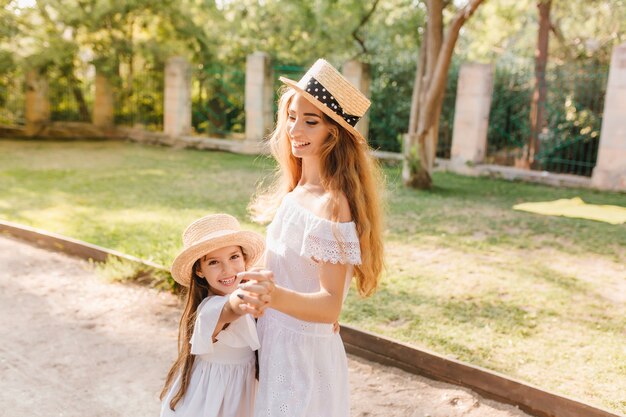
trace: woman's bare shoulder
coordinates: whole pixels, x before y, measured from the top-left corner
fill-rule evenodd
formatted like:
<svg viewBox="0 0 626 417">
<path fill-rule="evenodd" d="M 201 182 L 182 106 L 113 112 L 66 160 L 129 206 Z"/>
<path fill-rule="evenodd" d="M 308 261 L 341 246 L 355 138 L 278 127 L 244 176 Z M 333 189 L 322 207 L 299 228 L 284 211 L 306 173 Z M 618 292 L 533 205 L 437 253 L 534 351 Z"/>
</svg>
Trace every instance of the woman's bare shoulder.
<svg viewBox="0 0 626 417">
<path fill-rule="evenodd" d="M 316 216 L 330 221 L 347 222 L 352 221 L 352 218 L 348 199 L 342 191 L 336 192 L 321 189 L 319 192 L 310 192 L 296 188 L 291 194 L 298 204 L 311 212 Z"/>
<path fill-rule="evenodd" d="M 348 222 L 352 221 L 352 217 L 348 200 L 346 196 L 343 192 L 330 192 L 325 192 L 323 208 L 324 213 L 324 217 L 330 220 L 335 219 L 340 222 Z"/>
</svg>

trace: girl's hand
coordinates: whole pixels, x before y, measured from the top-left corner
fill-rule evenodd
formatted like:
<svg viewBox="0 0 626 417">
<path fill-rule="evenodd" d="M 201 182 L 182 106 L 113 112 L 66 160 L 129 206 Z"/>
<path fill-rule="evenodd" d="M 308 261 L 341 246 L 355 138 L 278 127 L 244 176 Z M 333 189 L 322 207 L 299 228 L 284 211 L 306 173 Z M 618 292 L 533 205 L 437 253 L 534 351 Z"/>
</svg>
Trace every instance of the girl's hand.
<svg viewBox="0 0 626 417">
<path fill-rule="evenodd" d="M 255 270 L 241 273 L 242 279 L 248 281 L 239 285 L 238 296 L 244 304 L 241 305 L 241 309 L 257 318 L 263 315 L 264 311 L 271 303 L 271 295 L 275 288 L 272 271 L 264 270 Z"/>
</svg>

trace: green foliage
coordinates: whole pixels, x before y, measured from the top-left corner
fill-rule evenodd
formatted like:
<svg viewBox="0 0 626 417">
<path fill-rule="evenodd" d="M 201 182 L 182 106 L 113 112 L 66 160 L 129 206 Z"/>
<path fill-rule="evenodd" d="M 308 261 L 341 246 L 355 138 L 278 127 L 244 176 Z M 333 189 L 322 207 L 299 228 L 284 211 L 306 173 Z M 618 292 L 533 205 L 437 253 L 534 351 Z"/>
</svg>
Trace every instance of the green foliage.
<svg viewBox="0 0 626 417">
<path fill-rule="evenodd" d="M 372 73 L 371 98 L 372 104 L 370 112 L 369 143 L 375 149 L 396 152 L 402 152 L 402 135 L 408 133 L 408 126 L 413 86 L 412 84 L 415 77 L 415 63 L 411 62 L 404 65 L 398 65 L 391 68 L 382 65 L 375 67 Z"/>
<path fill-rule="evenodd" d="M 590 176 L 595 165 L 608 72 L 607 67 L 593 63 L 584 63 L 580 62 L 569 65 L 549 65 L 546 74 L 547 96 L 545 106 L 546 125 L 540 136 L 539 152 L 536 157 L 540 168 L 553 172 Z M 488 160 L 494 163 L 512 165 L 522 154 L 522 148 L 527 144 L 530 133 L 530 104 L 534 83 L 532 62 L 519 60 L 511 63 L 499 62 L 496 67 L 488 134 Z"/>
<path fill-rule="evenodd" d="M 157 63 L 145 62 L 142 69 L 135 73 L 128 64 L 120 65 L 120 81 L 117 91 L 115 114 L 115 123 L 119 125 L 134 126 L 140 125 L 149 130 L 162 130 L 163 124 L 164 80 L 164 67 Z"/>
<path fill-rule="evenodd" d="M 0 6 L 0 43 L 2 43 L 13 38 L 13 37 L 19 33 L 19 29 L 17 20 L 15 18 L 14 11 L 5 5 L 3 3 L 1 8 Z"/>
<path fill-rule="evenodd" d="M 195 130 L 212 136 L 226 136 L 233 133 L 243 133 L 245 129 L 245 111 L 244 107 L 245 91 L 245 75 L 244 68 L 215 66 L 209 67 L 200 66 L 194 72 L 194 84 L 192 92 L 192 125 Z"/>
<path fill-rule="evenodd" d="M 369 12 L 375 1 L 341 0 L 290 1 L 280 0 L 249 0 L 214 2 L 188 0 L 155 2 L 151 0 L 108 1 L 40 0 L 34 7 L 18 9 L 14 2 L 0 11 L 0 49 L 13 57 L 5 60 L 0 54 L 0 73 L 9 73 L 14 63 L 48 72 L 54 119 L 85 120 L 90 112 L 94 65 L 100 73 L 107 74 L 116 89 L 116 122 L 123 124 L 140 124 L 158 130 L 162 123 L 162 72 L 166 60 L 173 55 L 188 57 L 194 70 L 193 123 L 195 130 L 215 135 L 244 131 L 242 75 L 247 54 L 257 51 L 268 52 L 276 66 L 308 67 L 316 58 L 325 57 L 338 67 L 353 57 L 369 64 L 373 75 L 371 85 L 370 136 L 373 147 L 399 152 L 401 135 L 407 132 L 416 61 L 425 19 L 425 4 L 412 0 L 380 0 L 370 18 L 361 26 L 361 21 Z M 612 46 L 624 41 L 625 0 L 554 0 L 552 9 L 553 23 L 562 37 L 551 36 L 550 59 L 556 62 L 580 62 L 592 56 L 599 65 L 607 65 Z M 533 0 L 503 0 L 483 4 L 464 29 L 456 49 L 459 57 L 454 65 L 466 60 L 514 61 L 520 57 L 533 57 L 537 18 Z M 452 66 L 440 121 L 440 134 L 437 152 L 438 157 L 449 157 L 455 100 L 457 67 Z M 498 120 L 512 110 L 505 97 L 523 96 L 521 91 L 504 92 L 505 84 L 495 89 L 503 94 L 493 100 L 503 107 L 496 110 Z M 561 112 L 557 125 L 566 127 L 562 100 L 554 108 Z M 490 145 L 500 151 L 511 137 Z M 515 122 L 494 129 L 520 135 L 510 130 Z M 449 2 L 445 17 L 450 19 L 456 3 Z M 579 114 L 589 107 L 572 100 Z M 524 106 L 514 117 L 520 121 L 529 106 Z M 591 141 L 579 139 L 589 151 L 593 155 Z"/>
<path fill-rule="evenodd" d="M 410 149 L 407 156 L 407 163 L 409 167 L 410 172 L 413 173 L 418 172 L 422 167 L 422 163 L 419 154 L 418 149 L 418 145 L 413 145 Z"/>
<path fill-rule="evenodd" d="M 516 150 L 522 148 L 527 142 L 530 129 L 530 103 L 532 91 L 532 77 L 531 66 L 528 62 L 507 64 L 503 62 L 495 67 L 494 83 L 488 130 L 488 156 L 490 162 L 508 165 L 513 165 L 514 159 L 518 154 Z"/>
<path fill-rule="evenodd" d="M 24 94 L 21 81 L 25 77 L 20 68 L 15 61 L 13 54 L 6 50 L 0 48 L 0 124 L 12 126 L 17 125 L 22 125 L 24 122 Z"/>
<path fill-rule="evenodd" d="M 106 262 L 92 262 L 94 269 L 99 276 L 110 282 L 132 282 L 166 290 L 174 290 L 176 285 L 170 273 L 163 269 L 159 269 L 140 264 L 139 263 L 115 256 L 108 256 Z"/>
<path fill-rule="evenodd" d="M 16 69 L 16 65 L 14 57 L 11 52 L 6 50 L 0 49 L 0 74 L 4 74 L 12 72 Z"/>
<path fill-rule="evenodd" d="M 620 0 L 553 0 L 551 10 L 551 19 L 555 30 L 550 34 L 549 53 L 549 60 L 558 63 L 580 61 L 584 62 L 592 58 L 605 65 L 609 63 L 612 49 L 625 40 L 626 26 L 626 1 Z M 493 2 L 487 2 L 478 9 L 475 16 L 467 23 L 465 35 L 460 38 L 457 50 L 462 59 L 492 62 L 497 60 L 523 57 L 533 58 L 537 39 L 538 19 L 535 0 L 501 0 Z M 558 37 L 554 32 L 560 33 Z"/>
</svg>

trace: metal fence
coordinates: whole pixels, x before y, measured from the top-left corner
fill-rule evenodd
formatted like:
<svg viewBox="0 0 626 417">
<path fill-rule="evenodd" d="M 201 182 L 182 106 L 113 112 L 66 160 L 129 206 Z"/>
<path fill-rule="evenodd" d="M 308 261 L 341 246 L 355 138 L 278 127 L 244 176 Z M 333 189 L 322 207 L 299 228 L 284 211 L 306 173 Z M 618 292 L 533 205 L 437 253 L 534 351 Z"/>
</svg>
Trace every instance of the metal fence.
<svg viewBox="0 0 626 417">
<path fill-rule="evenodd" d="M 536 164 L 531 168 L 553 172 L 590 176 L 596 161 L 609 67 L 586 63 L 574 66 L 570 65 L 550 65 L 545 73 L 547 92 L 544 108 L 545 120 L 539 135 L 539 148 L 535 156 Z M 520 64 L 498 64 L 495 71 L 493 96 L 489 120 L 487 162 L 503 165 L 515 165 L 520 162 L 531 136 L 530 113 L 531 101 L 534 83 L 534 69 L 532 61 Z"/>
<path fill-rule="evenodd" d="M 586 63 L 576 65 L 549 65 L 545 74 L 547 89 L 544 113 L 545 122 L 541 129 L 534 169 L 590 176 L 596 161 L 608 73 L 607 66 Z M 534 68 L 532 60 L 514 63 L 499 62 L 495 67 L 494 86 L 489 121 L 486 163 L 514 165 L 521 160 L 530 137 L 530 105 L 534 82 Z M 195 132 L 213 136 L 230 137 L 245 134 L 245 69 L 243 64 L 239 67 L 211 66 L 198 65 L 192 72 L 192 125 Z M 405 65 L 392 68 L 373 66 L 371 70 L 371 99 L 369 140 L 372 148 L 400 153 L 403 134 L 407 131 L 415 69 Z M 115 87 L 115 123 L 119 125 L 141 125 L 147 129 L 162 130 L 163 123 L 164 68 L 160 67 L 145 68 L 131 75 L 123 73 Z M 93 77 L 77 77 L 51 73 L 47 75 L 51 117 L 53 121 L 90 121 L 94 98 Z M 0 125 L 23 125 L 25 102 L 24 75 L 15 73 L 0 74 Z M 442 108 L 437 157 L 449 158 L 450 154 L 459 66 L 454 62 L 450 70 Z M 281 75 L 298 81 L 306 69 L 299 66 L 277 65 L 273 67 L 275 99 L 282 84 L 278 79 Z"/>
<path fill-rule="evenodd" d="M 50 121 L 78 122 L 91 122 L 91 111 L 93 104 L 93 83 L 88 80 L 81 80 L 74 77 L 70 78 L 56 73 L 47 74 L 48 86 L 48 97 L 50 105 Z"/>
<path fill-rule="evenodd" d="M 213 136 L 224 137 L 245 133 L 245 68 L 198 65 L 195 69 L 192 76 L 192 125 L 195 132 Z"/>
<path fill-rule="evenodd" d="M 410 111 L 415 73 L 415 68 L 410 66 L 402 68 L 390 68 L 376 67 L 372 69 L 371 93 L 372 103 L 370 111 L 369 141 L 373 148 L 392 152 L 402 152 L 402 136 L 407 133 L 408 129 Z M 441 158 L 449 158 L 451 146 L 459 65 L 454 62 L 450 68 L 443 100 L 439 134 L 436 155 Z"/>
<path fill-rule="evenodd" d="M 274 65 L 273 70 L 273 81 L 274 101 L 273 99 L 274 107 L 274 115 L 276 114 L 278 105 L 278 100 L 281 93 L 284 85 L 279 79 L 281 76 L 297 81 L 304 75 L 307 70 L 307 68 L 301 66 L 291 65 Z"/>
<path fill-rule="evenodd" d="M 21 72 L 16 71 L 0 75 L 0 124 L 10 126 L 21 126 L 25 124 L 25 110 L 24 77 Z"/>
<path fill-rule="evenodd" d="M 129 73 L 123 73 L 116 88 L 114 120 L 116 125 L 135 127 L 139 126 L 147 130 L 160 131 L 163 127 L 164 69 L 162 65 L 151 67 L 145 67 L 140 70 Z"/>
</svg>

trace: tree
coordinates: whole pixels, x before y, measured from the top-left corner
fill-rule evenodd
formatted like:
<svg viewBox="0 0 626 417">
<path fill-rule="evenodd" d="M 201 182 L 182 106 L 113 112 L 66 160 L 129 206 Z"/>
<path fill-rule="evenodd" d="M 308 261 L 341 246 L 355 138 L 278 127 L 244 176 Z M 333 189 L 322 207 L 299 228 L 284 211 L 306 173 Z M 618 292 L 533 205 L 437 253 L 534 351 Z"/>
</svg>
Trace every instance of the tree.
<svg viewBox="0 0 626 417">
<path fill-rule="evenodd" d="M 464 6 L 457 10 L 448 27 L 445 37 L 443 37 L 444 21 L 443 16 L 445 7 L 451 2 L 440 0 L 426 0 L 427 20 L 417 65 L 408 132 L 404 148 L 403 180 L 405 185 L 416 188 L 430 188 L 432 184 L 432 173 L 436 153 L 439 125 L 439 121 L 448 72 L 456 43 L 459 33 L 465 22 L 469 19 L 484 0 L 471 0 Z"/>
<path fill-rule="evenodd" d="M 530 120 L 530 136 L 520 165 L 525 168 L 530 168 L 534 166 L 536 162 L 535 158 L 539 151 L 540 142 L 539 137 L 545 123 L 545 107 L 547 86 L 546 85 L 546 71 L 548 59 L 548 52 L 549 36 L 552 25 L 550 19 L 550 11 L 553 0 L 538 0 L 537 5 L 539 16 L 539 24 L 535 57 L 535 82 L 531 101 Z"/>
</svg>

